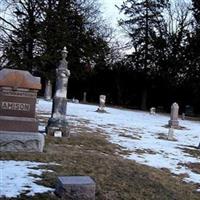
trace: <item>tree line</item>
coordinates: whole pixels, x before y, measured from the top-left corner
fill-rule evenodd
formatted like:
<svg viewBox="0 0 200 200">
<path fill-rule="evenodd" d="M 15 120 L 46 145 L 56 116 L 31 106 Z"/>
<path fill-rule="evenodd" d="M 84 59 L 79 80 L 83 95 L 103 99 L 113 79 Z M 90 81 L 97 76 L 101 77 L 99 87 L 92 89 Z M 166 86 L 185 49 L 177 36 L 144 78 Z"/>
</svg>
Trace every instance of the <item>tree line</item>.
<svg viewBox="0 0 200 200">
<path fill-rule="evenodd" d="M 169 111 L 170 105 L 175 101 L 179 103 L 182 112 L 185 112 L 185 105 L 191 105 L 194 109 L 195 113 L 200 113 L 200 4 L 199 0 L 192 0 L 192 2 L 181 0 L 172 1 L 168 0 L 125 0 L 119 8 L 119 12 L 123 13 L 125 17 L 119 21 L 119 25 L 129 37 L 131 41 L 127 44 L 133 52 L 126 55 L 126 50 L 123 56 L 120 49 L 124 47 L 112 43 L 112 30 L 105 23 L 101 17 L 100 8 L 98 2 L 94 0 L 3 0 L 1 3 L 0 24 L 0 66 L 5 67 L 29 70 L 33 74 L 41 76 L 43 81 L 50 79 L 54 84 L 55 80 L 55 70 L 60 57 L 60 52 L 65 45 L 69 52 L 68 59 L 71 76 L 69 82 L 68 98 L 83 99 L 83 92 L 87 92 L 88 101 L 94 102 L 98 101 L 99 94 L 106 94 L 108 103 L 146 110 L 152 106 L 158 107 L 163 110 Z"/>
</svg>

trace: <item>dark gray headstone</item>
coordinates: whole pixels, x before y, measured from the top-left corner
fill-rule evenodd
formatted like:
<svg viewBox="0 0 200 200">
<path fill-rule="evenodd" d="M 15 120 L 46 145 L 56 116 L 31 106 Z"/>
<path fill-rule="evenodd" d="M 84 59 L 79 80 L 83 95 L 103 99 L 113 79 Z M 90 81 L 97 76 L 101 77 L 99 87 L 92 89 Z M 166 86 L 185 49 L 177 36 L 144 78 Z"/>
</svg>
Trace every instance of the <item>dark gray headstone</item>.
<svg viewBox="0 0 200 200">
<path fill-rule="evenodd" d="M 190 105 L 186 105 L 185 108 L 185 115 L 188 116 L 193 116 L 194 114 L 194 110 L 192 106 Z"/>
<path fill-rule="evenodd" d="M 63 177 L 58 177 L 55 193 L 63 199 L 76 200 L 95 200 L 95 182 L 88 176 L 61 176 Z"/>
</svg>

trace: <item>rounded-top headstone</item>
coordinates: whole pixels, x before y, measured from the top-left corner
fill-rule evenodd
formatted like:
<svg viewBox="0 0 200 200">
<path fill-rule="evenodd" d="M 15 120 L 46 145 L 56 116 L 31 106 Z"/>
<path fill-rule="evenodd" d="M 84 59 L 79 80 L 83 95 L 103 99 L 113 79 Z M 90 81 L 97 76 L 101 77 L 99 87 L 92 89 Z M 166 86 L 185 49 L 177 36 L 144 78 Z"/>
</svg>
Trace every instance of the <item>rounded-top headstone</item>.
<svg viewBox="0 0 200 200">
<path fill-rule="evenodd" d="M 178 120 L 179 108 L 179 106 L 176 102 L 172 104 L 171 109 L 171 120 Z"/>
<path fill-rule="evenodd" d="M 179 127 L 178 117 L 179 113 L 179 106 L 176 102 L 172 104 L 171 109 L 171 113 L 169 122 L 169 126 L 172 127 Z"/>
<path fill-rule="evenodd" d="M 5 87 L 20 88 L 29 89 L 40 90 L 41 88 L 41 86 L 40 77 L 35 77 L 31 75 L 28 71 L 19 70 L 15 70 L 5 68 L 0 71 L 0 87 Z"/>
</svg>

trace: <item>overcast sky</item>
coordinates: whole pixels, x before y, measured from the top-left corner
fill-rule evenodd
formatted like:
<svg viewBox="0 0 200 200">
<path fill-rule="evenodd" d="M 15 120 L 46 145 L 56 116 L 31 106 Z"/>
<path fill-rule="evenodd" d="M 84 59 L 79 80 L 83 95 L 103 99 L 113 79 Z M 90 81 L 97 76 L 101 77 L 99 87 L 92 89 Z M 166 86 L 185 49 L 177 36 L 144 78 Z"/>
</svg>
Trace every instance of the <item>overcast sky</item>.
<svg viewBox="0 0 200 200">
<path fill-rule="evenodd" d="M 108 20 L 109 23 L 110 21 L 115 28 L 117 26 L 117 22 L 119 18 L 120 20 L 119 10 L 114 6 L 116 5 L 120 6 L 124 0 L 101 0 L 102 6 L 102 11 L 104 14 L 104 18 L 106 18 L 106 20 Z"/>
</svg>

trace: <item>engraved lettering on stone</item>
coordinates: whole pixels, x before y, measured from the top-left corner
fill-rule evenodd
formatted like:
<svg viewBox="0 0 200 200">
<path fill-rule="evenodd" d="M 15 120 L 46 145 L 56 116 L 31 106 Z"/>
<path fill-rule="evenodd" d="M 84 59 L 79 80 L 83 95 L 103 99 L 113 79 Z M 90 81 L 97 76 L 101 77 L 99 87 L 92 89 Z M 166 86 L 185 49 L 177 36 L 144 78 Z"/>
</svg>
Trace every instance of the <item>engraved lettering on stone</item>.
<svg viewBox="0 0 200 200">
<path fill-rule="evenodd" d="M 8 102 L 2 102 L 1 105 L 1 109 L 5 110 L 9 110 L 22 111 L 26 111 L 26 112 L 30 111 L 30 104 L 22 103 Z"/>
<path fill-rule="evenodd" d="M 36 97 L 36 94 L 34 93 L 18 92 L 10 91 L 3 91 L 3 95 L 7 96 L 22 97 Z"/>
</svg>

